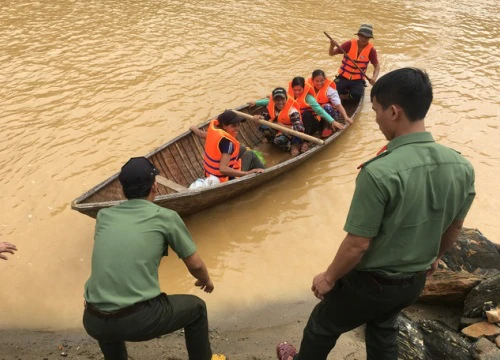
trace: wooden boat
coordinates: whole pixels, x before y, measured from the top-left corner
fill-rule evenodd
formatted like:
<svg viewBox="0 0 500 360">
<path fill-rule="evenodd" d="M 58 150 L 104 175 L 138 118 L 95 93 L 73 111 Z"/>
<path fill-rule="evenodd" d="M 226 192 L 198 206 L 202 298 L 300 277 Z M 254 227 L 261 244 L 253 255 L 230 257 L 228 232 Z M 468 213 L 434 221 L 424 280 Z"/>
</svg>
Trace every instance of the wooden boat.
<svg viewBox="0 0 500 360">
<path fill-rule="evenodd" d="M 263 134 L 259 130 L 259 123 L 252 121 L 245 121 L 240 128 L 239 139 L 244 145 L 263 152 L 267 161 L 266 168 L 263 173 L 244 176 L 215 186 L 193 190 L 187 187 L 197 179 L 204 178 L 203 161 L 204 141 L 192 132 L 188 131 L 178 136 L 145 156 L 152 162 L 159 171 L 161 175 L 170 181 L 170 186 L 159 185 L 159 192 L 154 201 L 157 205 L 177 211 L 182 216 L 187 216 L 232 198 L 268 182 L 280 175 L 298 166 L 311 158 L 334 141 L 349 128 L 349 124 L 345 122 L 345 129 L 336 132 L 324 141 L 324 145 L 314 145 L 307 151 L 295 157 L 278 149 L 272 144 L 266 143 Z M 71 204 L 72 209 L 94 218 L 100 209 L 113 206 L 125 200 L 118 178 L 118 172 L 74 200 Z M 343 104 L 347 113 L 351 118 L 355 118 L 361 107 L 363 97 L 358 103 Z M 266 107 L 255 107 L 243 106 L 235 110 L 254 115 L 263 113 Z M 200 129 L 206 129 L 210 120 L 200 125 Z"/>
</svg>

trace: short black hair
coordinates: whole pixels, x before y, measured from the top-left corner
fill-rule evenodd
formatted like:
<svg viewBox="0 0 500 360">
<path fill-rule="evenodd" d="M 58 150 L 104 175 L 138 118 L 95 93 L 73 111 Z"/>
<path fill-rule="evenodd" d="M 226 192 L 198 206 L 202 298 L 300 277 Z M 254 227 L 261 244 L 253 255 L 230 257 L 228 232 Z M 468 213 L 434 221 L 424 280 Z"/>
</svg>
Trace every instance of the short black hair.
<svg viewBox="0 0 500 360">
<path fill-rule="evenodd" d="M 153 184 L 150 185 L 146 185 L 138 188 L 133 186 L 129 187 L 123 186 L 123 192 L 126 198 L 130 200 L 132 199 L 147 198 L 149 195 Z"/>
<path fill-rule="evenodd" d="M 303 89 L 305 86 L 305 79 L 302 77 L 297 77 L 293 78 L 291 83 L 292 87 L 298 86 L 297 85 L 302 87 Z"/>
<path fill-rule="evenodd" d="M 313 79 L 319 76 L 325 77 L 326 78 L 325 72 L 324 71 L 320 69 L 317 69 L 313 71 L 312 74 L 311 78 Z"/>
<path fill-rule="evenodd" d="M 378 79 L 371 90 L 370 96 L 372 103 L 375 97 L 376 101 L 385 109 L 392 105 L 397 105 L 401 107 L 410 121 L 416 121 L 424 119 L 429 109 L 433 99 L 433 92 L 431 82 L 426 72 L 420 69 L 414 68 L 402 68 L 390 72 Z"/>
</svg>

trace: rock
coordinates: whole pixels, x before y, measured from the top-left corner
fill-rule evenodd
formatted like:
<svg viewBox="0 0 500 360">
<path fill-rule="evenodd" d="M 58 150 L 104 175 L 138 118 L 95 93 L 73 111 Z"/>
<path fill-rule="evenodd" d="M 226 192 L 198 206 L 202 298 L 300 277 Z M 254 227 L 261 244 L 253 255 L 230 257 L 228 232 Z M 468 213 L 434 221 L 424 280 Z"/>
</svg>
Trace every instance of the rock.
<svg viewBox="0 0 500 360">
<path fill-rule="evenodd" d="M 472 350 L 472 343 L 467 338 L 445 324 L 439 321 L 429 320 L 420 320 L 418 323 L 424 338 L 424 347 L 425 359 L 449 359 L 460 360 L 473 359 L 471 352 Z"/>
<path fill-rule="evenodd" d="M 485 320 L 482 318 L 466 318 L 462 317 L 460 320 L 459 328 L 460 330 L 476 323 L 482 322 Z"/>
<path fill-rule="evenodd" d="M 486 315 L 488 322 L 493 323 L 499 323 L 500 321 L 500 309 L 496 308 L 488 311 L 486 311 Z"/>
<path fill-rule="evenodd" d="M 398 345 L 399 360 L 425 360 L 424 353 L 424 345 L 423 336 L 417 324 L 410 319 L 403 311 L 399 316 L 397 321 L 399 328 L 399 332 L 397 340 Z"/>
<path fill-rule="evenodd" d="M 478 323 L 474 324 L 462 329 L 461 332 L 465 335 L 477 339 L 483 337 L 492 337 L 500 335 L 500 327 L 485 321 Z"/>
<path fill-rule="evenodd" d="M 500 335 L 495 338 L 495 342 L 498 348 L 500 348 Z"/>
<path fill-rule="evenodd" d="M 485 277 L 492 277 L 500 273 L 500 271 L 496 269 L 487 269 L 477 268 L 476 270 L 472 272 L 473 274 L 477 275 L 481 275 Z"/>
<path fill-rule="evenodd" d="M 474 272 L 477 268 L 488 269 L 495 269 L 500 270 L 500 254 L 495 244 L 482 235 L 480 231 L 476 229 L 471 229 L 463 228 L 458 238 L 456 243 L 441 259 L 448 269 L 455 271 L 463 270 L 469 272 Z"/>
<path fill-rule="evenodd" d="M 492 302 L 494 308 L 500 304 L 500 274 L 496 275 L 488 278 L 480 283 L 470 291 L 466 298 L 464 306 L 464 312 L 463 316 L 471 318 L 483 316 L 483 308 L 485 303 Z"/>
<path fill-rule="evenodd" d="M 470 291 L 483 280 L 486 278 L 482 275 L 478 275 L 463 271 L 456 272 L 445 269 L 437 269 L 433 275 L 427 279 L 425 287 L 418 301 L 422 303 L 431 304 L 439 304 L 462 305 Z"/>
<path fill-rule="evenodd" d="M 473 346 L 472 351 L 475 360 L 496 360 L 500 359 L 500 350 L 496 347 L 494 343 L 491 342 L 484 338 L 480 338 Z"/>
<path fill-rule="evenodd" d="M 500 243 L 496 243 L 494 244 L 499 254 L 500 254 Z"/>
</svg>

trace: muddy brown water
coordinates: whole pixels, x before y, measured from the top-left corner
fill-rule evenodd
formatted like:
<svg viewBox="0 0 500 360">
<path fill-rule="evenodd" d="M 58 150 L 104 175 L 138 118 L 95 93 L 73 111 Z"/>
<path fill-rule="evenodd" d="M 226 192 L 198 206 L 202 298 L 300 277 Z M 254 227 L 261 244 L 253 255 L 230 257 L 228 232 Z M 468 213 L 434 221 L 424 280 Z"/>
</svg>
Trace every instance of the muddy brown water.
<svg viewBox="0 0 500 360">
<path fill-rule="evenodd" d="M 493 241 L 500 242 L 498 182 L 500 161 L 499 123 L 500 77 L 500 47 L 493 25 L 499 23 L 499 4 L 495 0 L 455 1 L 451 9 L 447 0 L 428 2 L 406 1 L 272 1 L 151 1 L 48 1 L 8 0 L 0 3 L 0 116 L 2 140 L 0 144 L 0 240 L 15 243 L 20 250 L 7 261 L 0 261 L 0 328 L 64 329 L 81 327 L 83 284 L 89 276 L 94 220 L 69 209 L 71 200 L 117 171 L 129 157 L 143 155 L 187 129 L 189 125 L 202 122 L 224 110 L 267 95 L 273 87 L 285 85 L 295 75 L 307 76 L 318 67 L 333 76 L 342 58 L 328 56 L 328 42 L 323 30 L 339 41 L 353 38 L 361 22 L 372 22 L 383 73 L 406 65 L 426 68 L 433 82 L 435 99 L 425 123 L 438 141 L 460 151 L 475 165 L 477 197 L 465 226 L 478 228 Z M 304 166 L 259 189 L 185 219 L 217 287 L 210 296 L 197 290 L 181 261 L 174 256 L 165 259 L 160 269 L 161 288 L 168 293 L 189 292 L 205 298 L 213 319 L 252 310 L 256 305 L 309 298 L 312 276 L 326 268 L 344 236 L 343 226 L 353 190 L 358 164 L 371 157 L 386 141 L 377 129 L 368 96 L 354 125 L 335 143 Z"/>
</svg>

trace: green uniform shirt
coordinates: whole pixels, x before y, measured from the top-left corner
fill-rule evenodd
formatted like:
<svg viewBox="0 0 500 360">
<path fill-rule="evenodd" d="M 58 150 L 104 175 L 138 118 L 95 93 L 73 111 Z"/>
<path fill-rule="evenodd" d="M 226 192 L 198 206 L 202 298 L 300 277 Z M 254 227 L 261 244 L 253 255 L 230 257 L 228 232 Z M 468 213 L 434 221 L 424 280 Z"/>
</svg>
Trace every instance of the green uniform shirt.
<svg viewBox="0 0 500 360">
<path fill-rule="evenodd" d="M 132 199 L 110 208 L 100 210 L 97 215 L 92 260 L 91 275 L 85 285 L 84 296 L 86 301 L 93 304 L 101 310 L 106 311 L 114 311 L 131 305 L 138 302 L 150 299 L 160 294 L 160 288 L 158 278 L 158 268 L 162 257 L 167 255 L 168 245 L 172 248 L 180 258 L 187 258 L 196 251 L 196 247 L 184 223 L 176 212 L 158 206 L 149 201 L 142 199 Z"/>
<path fill-rule="evenodd" d="M 363 271 L 380 271 L 389 274 L 397 274 L 420 271 L 428 269 L 437 256 L 442 235 L 453 220 L 461 220 L 465 218 L 475 196 L 474 181 L 474 171 L 470 163 L 457 152 L 434 142 L 431 134 L 427 132 L 417 132 L 395 138 L 387 145 L 387 151 L 364 164 L 356 180 L 356 187 L 344 229 L 346 232 L 359 236 L 373 238 L 369 248 L 355 269 Z"/>
</svg>

